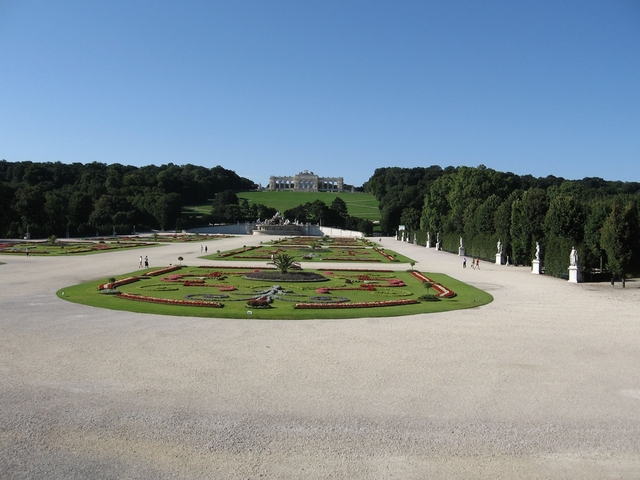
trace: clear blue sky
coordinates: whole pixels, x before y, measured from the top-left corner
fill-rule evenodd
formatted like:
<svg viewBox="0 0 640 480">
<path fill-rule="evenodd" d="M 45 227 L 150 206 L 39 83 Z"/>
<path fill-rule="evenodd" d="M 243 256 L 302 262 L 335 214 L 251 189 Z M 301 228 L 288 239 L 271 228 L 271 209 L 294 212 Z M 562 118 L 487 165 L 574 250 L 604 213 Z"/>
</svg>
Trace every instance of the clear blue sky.
<svg viewBox="0 0 640 480">
<path fill-rule="evenodd" d="M 264 185 L 271 175 L 292 175 L 306 169 L 323 176 L 342 176 L 348 184 L 362 185 L 379 166 L 486 166 L 500 171 L 575 179 L 592 176 L 613 180 L 640 181 L 640 2 L 635 0 L 435 1 L 175 1 L 10 1 L 0 0 L 0 158 L 12 161 L 106 162 L 133 165 L 190 163 L 211 167 L 219 164 Z"/>
</svg>

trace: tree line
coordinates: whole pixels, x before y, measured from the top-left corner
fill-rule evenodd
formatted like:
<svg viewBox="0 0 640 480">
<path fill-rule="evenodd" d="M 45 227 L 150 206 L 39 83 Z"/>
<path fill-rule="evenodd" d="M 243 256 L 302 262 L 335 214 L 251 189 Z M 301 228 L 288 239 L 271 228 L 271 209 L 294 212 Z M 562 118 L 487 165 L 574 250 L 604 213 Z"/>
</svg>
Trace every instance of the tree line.
<svg viewBox="0 0 640 480">
<path fill-rule="evenodd" d="M 256 183 L 220 166 L 209 168 L 188 164 L 181 166 L 172 164 L 140 167 L 95 162 L 86 164 L 77 163 L 65 164 L 58 162 L 39 163 L 27 161 L 14 163 L 2 160 L 0 164 L 0 238 L 22 238 L 28 231 L 35 239 L 54 235 L 62 238 L 68 232 L 70 236 L 105 235 L 113 232 L 131 233 L 135 227 L 137 230 L 186 228 L 185 219 L 180 218 L 182 205 L 206 203 L 218 193 L 230 189 L 239 191 L 256 189 Z"/>
<path fill-rule="evenodd" d="M 113 233 L 127 234 L 155 229 L 165 230 L 182 229 L 218 223 L 232 223 L 270 218 L 276 213 L 275 209 L 238 199 L 236 192 L 253 190 L 258 187 L 254 182 L 220 166 L 209 168 L 189 164 L 181 166 L 172 164 L 140 167 L 95 162 L 86 164 L 53 162 L 41 163 L 28 161 L 12 162 L 0 160 L 0 238 L 22 238 L 28 233 L 34 238 L 78 236 L 109 235 Z M 338 198 L 329 207 L 320 200 L 284 212 L 286 218 L 372 233 L 374 225 L 369 221 L 349 216 L 344 201 Z M 210 204 L 211 210 L 201 216 L 182 215 L 182 206 Z"/>
<path fill-rule="evenodd" d="M 379 200 L 382 232 L 393 235 L 401 224 L 415 235 L 424 246 L 428 231 L 433 239 L 439 231 L 444 249 L 455 252 L 462 236 L 468 255 L 493 261 L 498 240 L 504 244 L 504 252 L 514 264 L 530 265 L 535 254 L 536 242 L 541 246 L 543 264 L 548 275 L 566 276 L 571 248 L 575 246 L 579 254 L 580 265 L 587 274 L 605 269 L 620 277 L 640 271 L 640 182 L 604 181 L 600 178 L 585 178 L 581 180 L 568 180 L 552 176 L 537 178 L 530 175 L 521 176 L 508 172 L 500 172 L 484 167 L 447 167 L 432 166 L 412 168 L 378 168 L 363 188 Z"/>
</svg>

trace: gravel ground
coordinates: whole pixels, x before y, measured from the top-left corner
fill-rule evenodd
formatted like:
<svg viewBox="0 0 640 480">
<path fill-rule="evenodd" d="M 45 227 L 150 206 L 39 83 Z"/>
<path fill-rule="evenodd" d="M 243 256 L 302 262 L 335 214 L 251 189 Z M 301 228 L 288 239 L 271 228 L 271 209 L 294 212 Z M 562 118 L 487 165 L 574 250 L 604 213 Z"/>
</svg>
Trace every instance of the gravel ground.
<svg viewBox="0 0 640 480">
<path fill-rule="evenodd" d="M 166 266 L 182 255 L 186 264 L 201 265 L 199 244 L 181 244 L 71 258 L 2 256 L 0 270 L 0 478 L 186 478 L 313 478 L 388 479 L 457 478 L 640 478 L 640 281 L 629 281 L 625 290 L 618 285 L 572 284 L 561 280 L 532 274 L 528 268 L 497 266 L 482 261 L 480 270 L 462 269 L 460 257 L 384 238 L 382 245 L 417 260 L 417 270 L 443 272 L 490 292 L 495 302 L 480 308 L 439 314 L 349 320 L 259 321 L 158 316 L 103 310 L 66 302 L 55 297 L 57 288 L 136 270 L 140 254 L 149 256 L 152 266 Z M 209 251 L 260 242 L 261 237 L 239 237 L 208 242 Z"/>
</svg>

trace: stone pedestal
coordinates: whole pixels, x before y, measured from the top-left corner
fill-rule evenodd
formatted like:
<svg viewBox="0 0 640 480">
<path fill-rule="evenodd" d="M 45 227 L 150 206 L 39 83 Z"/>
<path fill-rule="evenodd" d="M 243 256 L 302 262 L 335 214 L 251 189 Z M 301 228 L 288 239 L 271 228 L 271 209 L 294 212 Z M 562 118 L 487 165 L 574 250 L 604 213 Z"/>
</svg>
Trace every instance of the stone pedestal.
<svg viewBox="0 0 640 480">
<path fill-rule="evenodd" d="M 577 266 L 571 266 L 568 268 L 569 272 L 569 277 L 568 282 L 573 283 L 579 283 L 579 267 Z"/>
<path fill-rule="evenodd" d="M 457 255 L 461 256 L 465 256 L 466 255 L 464 246 L 460 246 L 459 249 L 459 254 Z"/>
<path fill-rule="evenodd" d="M 496 253 L 495 260 L 495 264 L 498 265 L 502 265 L 503 261 L 503 257 L 502 253 Z"/>
<path fill-rule="evenodd" d="M 540 261 L 538 260 L 533 260 L 532 265 L 532 274 L 538 274 L 538 276 L 541 272 L 540 271 Z"/>
<path fill-rule="evenodd" d="M 438 251 L 442 249 L 441 244 L 441 242 L 437 242 L 435 247 Z"/>
</svg>

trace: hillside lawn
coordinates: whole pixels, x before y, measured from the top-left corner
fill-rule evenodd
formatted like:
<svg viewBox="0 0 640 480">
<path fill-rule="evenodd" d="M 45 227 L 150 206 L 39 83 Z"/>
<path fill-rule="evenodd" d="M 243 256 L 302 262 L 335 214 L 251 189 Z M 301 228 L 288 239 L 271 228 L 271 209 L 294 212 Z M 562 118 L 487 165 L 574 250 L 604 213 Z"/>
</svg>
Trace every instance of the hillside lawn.
<svg viewBox="0 0 640 480">
<path fill-rule="evenodd" d="M 336 197 L 340 197 L 347 205 L 349 215 L 356 217 L 370 220 L 376 222 L 380 220 L 380 212 L 378 208 L 378 202 L 372 194 L 364 193 L 299 192 L 283 191 L 269 191 L 255 192 L 241 192 L 237 194 L 239 200 L 246 199 L 251 204 L 262 204 L 275 209 L 282 213 L 287 210 L 319 199 L 329 206 Z M 183 213 L 200 215 L 210 212 L 210 205 L 192 205 L 183 207 Z"/>
</svg>

